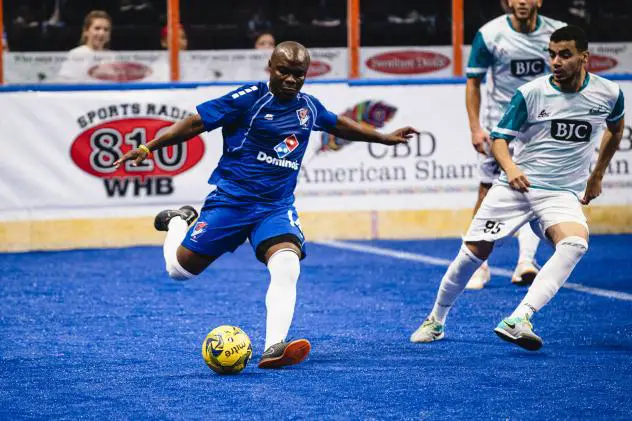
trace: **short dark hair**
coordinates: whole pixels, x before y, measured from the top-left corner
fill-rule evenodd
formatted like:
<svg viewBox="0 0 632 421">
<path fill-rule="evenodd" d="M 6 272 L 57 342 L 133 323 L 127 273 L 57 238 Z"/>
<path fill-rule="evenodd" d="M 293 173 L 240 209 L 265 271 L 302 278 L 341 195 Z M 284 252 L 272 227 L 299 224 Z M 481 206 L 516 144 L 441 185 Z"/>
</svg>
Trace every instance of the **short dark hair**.
<svg viewBox="0 0 632 421">
<path fill-rule="evenodd" d="M 558 29 L 551 35 L 550 42 L 571 41 L 575 41 L 575 44 L 578 51 L 582 52 L 588 50 L 588 42 L 587 37 L 585 31 L 581 27 L 573 25 L 569 25 Z"/>
</svg>

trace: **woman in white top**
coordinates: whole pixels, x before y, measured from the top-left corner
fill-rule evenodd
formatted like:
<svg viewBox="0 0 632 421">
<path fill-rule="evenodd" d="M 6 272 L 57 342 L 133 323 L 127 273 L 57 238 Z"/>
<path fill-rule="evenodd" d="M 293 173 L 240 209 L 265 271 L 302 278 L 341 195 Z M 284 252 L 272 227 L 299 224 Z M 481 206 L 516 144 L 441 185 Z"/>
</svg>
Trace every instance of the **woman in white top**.
<svg viewBox="0 0 632 421">
<path fill-rule="evenodd" d="M 67 60 L 63 64 L 59 74 L 59 80 L 63 82 L 94 82 L 99 81 L 90 75 L 90 70 L 105 58 L 98 52 L 107 51 L 111 36 L 112 20 L 110 16 L 107 12 L 99 10 L 93 10 L 85 16 L 80 41 L 80 45 L 69 51 Z"/>
</svg>

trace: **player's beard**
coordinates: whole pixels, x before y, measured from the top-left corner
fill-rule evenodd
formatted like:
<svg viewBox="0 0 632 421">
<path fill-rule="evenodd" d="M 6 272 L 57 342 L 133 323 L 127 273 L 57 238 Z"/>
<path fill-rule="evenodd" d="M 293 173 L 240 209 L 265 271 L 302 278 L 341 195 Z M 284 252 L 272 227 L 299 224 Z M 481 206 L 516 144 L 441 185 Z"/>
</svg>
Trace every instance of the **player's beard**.
<svg viewBox="0 0 632 421">
<path fill-rule="evenodd" d="M 521 27 L 526 27 L 531 20 L 535 18 L 535 17 L 538 12 L 538 8 L 536 4 L 529 12 L 527 17 L 525 18 L 520 18 L 517 14 L 515 7 L 510 7 L 512 13 L 519 23 Z"/>
</svg>

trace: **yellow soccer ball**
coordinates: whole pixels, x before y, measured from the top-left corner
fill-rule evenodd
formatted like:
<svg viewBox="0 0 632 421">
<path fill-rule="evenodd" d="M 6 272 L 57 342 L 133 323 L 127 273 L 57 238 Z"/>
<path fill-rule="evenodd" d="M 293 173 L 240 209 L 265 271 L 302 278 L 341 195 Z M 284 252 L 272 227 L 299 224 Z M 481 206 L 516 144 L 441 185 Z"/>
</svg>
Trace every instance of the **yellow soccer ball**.
<svg viewBox="0 0 632 421">
<path fill-rule="evenodd" d="M 252 355 L 252 349 L 251 342 L 247 334 L 238 327 L 226 325 L 222 325 L 213 329 L 206 337 L 202 345 L 202 355 L 207 365 L 214 371 L 219 374 L 236 374 L 242 371 L 246 366 Z"/>
</svg>

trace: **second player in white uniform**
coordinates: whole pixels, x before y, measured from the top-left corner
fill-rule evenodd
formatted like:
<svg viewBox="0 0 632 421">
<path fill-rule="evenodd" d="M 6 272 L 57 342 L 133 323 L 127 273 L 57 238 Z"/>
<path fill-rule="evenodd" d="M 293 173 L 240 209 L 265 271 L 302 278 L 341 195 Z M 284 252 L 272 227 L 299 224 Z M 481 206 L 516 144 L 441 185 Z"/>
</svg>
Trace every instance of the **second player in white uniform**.
<svg viewBox="0 0 632 421">
<path fill-rule="evenodd" d="M 473 212 L 476 213 L 483 199 L 500 173 L 499 167 L 490 150 L 489 131 L 498 123 L 517 88 L 533 79 L 549 72 L 547 63 L 548 55 L 547 49 L 550 36 L 557 29 L 566 24 L 538 14 L 538 8 L 542 5 L 542 0 L 509 0 L 512 13 L 495 18 L 480 28 L 473 42 L 467 69 L 466 103 L 472 135 L 472 143 L 478 152 L 479 178 L 480 176 L 479 196 Z M 534 259 L 539 240 L 527 226 L 518 233 L 520 252 L 517 266 L 512 277 L 512 283 L 526 285 L 531 283 L 537 273 L 537 267 Z M 490 280 L 489 267 L 484 263 L 467 285 L 467 289 L 480 289 Z M 485 87 L 485 105 L 481 114 L 481 80 L 487 75 Z"/>
<path fill-rule="evenodd" d="M 588 60 L 587 42 L 584 32 L 577 26 L 568 26 L 553 32 L 548 48 L 554 75 L 541 77 L 518 88 L 501 120 L 491 134 L 493 155 L 503 170 L 498 182 L 489 191 L 471 224 L 459 253 L 443 277 L 432 312 L 410 338 L 414 342 L 429 342 L 443 338 L 445 321 L 449 310 L 471 276 L 491 253 L 495 242 L 510 236 L 528 222 L 541 237 L 550 240 L 555 247 L 555 252 L 539 272 L 525 297 L 510 316 L 501 321 L 494 331 L 501 338 L 529 350 L 538 350 L 544 342 L 533 331 L 530 318 L 551 300 L 567 279 L 588 248 L 588 228 L 580 205 L 587 204 L 601 193 L 601 183 L 611 159 L 618 147 L 624 130 L 624 97 L 618 85 L 601 77 L 586 72 L 585 67 Z M 591 173 L 590 164 L 605 124 L 597 160 Z M 512 161 L 507 143 L 517 143 Z"/>
</svg>

